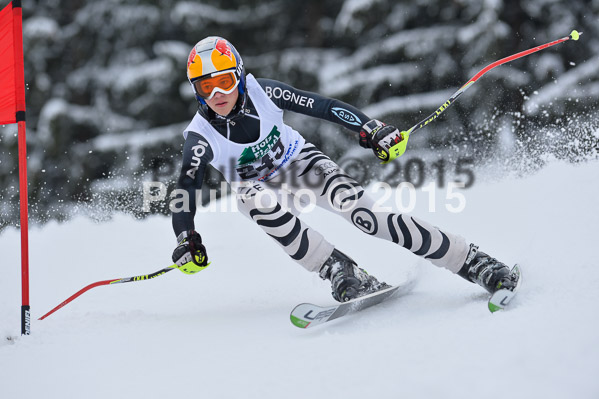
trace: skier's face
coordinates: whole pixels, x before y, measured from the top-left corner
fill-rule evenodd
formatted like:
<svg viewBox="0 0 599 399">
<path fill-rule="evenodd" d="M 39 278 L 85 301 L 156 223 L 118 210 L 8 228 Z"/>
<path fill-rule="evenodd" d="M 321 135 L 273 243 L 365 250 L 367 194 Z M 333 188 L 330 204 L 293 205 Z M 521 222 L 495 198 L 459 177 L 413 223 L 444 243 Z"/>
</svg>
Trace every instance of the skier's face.
<svg viewBox="0 0 599 399">
<path fill-rule="evenodd" d="M 213 97 L 209 100 L 205 100 L 207 104 L 213 111 L 222 116 L 227 116 L 231 111 L 234 107 L 237 101 L 239 94 L 238 90 L 235 90 L 229 94 L 225 94 L 218 92 L 215 93 Z"/>
</svg>

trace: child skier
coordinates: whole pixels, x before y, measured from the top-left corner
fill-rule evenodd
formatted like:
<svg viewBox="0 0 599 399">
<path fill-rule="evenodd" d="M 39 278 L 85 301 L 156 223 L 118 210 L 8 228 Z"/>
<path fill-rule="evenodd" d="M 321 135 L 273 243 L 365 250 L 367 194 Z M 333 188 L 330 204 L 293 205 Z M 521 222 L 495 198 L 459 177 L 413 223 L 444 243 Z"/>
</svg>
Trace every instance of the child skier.
<svg viewBox="0 0 599 399">
<path fill-rule="evenodd" d="M 239 210 L 251 219 L 276 241 L 289 256 L 309 271 L 319 273 L 320 277 L 330 281 L 334 299 L 343 302 L 389 287 L 365 272 L 347 255 L 332 245 L 318 232 L 303 222 L 294 208 L 285 206 L 309 189 L 317 205 L 342 216 L 363 232 L 398 244 L 438 266 L 446 268 L 492 293 L 501 288 L 512 289 L 516 284 L 507 266 L 482 252 L 473 244 L 468 245 L 462 237 L 439 229 L 420 219 L 403 214 L 378 211 L 359 183 L 346 173 L 333 161 L 283 121 L 283 109 L 334 122 L 358 133 L 360 146 L 384 153 L 401 139 L 400 132 L 394 127 L 368 117 L 351 105 L 313 93 L 299 90 L 281 82 L 246 75 L 241 57 L 231 43 L 221 37 L 208 37 L 197 43 L 191 51 L 187 65 L 187 75 L 199 104 L 199 110 L 184 132 L 183 162 L 177 185 L 179 196 L 172 205 L 183 198 L 187 204 L 179 209 L 173 206 L 172 223 L 178 244 L 173 253 L 173 260 L 184 273 L 195 273 L 209 266 L 206 249 L 194 224 L 196 208 L 196 190 L 201 188 L 206 167 L 209 163 L 220 171 L 236 193 Z M 264 200 L 266 193 L 278 201 Z"/>
</svg>

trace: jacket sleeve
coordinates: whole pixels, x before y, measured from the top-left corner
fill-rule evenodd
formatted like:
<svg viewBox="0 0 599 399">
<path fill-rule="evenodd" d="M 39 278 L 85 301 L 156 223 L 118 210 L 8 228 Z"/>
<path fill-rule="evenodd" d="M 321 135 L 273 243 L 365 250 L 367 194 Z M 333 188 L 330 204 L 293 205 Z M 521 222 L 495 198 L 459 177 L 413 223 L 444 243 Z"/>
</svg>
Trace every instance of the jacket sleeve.
<svg viewBox="0 0 599 399">
<path fill-rule="evenodd" d="M 312 92 L 300 90 L 281 82 L 275 80 L 259 78 L 257 80 L 268 96 L 279 108 L 334 122 L 354 131 L 359 132 L 364 124 L 370 120 L 370 118 L 353 106 L 336 99 L 326 97 Z"/>
<path fill-rule="evenodd" d="M 194 220 L 197 208 L 196 199 L 196 190 L 201 189 L 204 177 L 206 167 L 213 160 L 213 151 L 205 138 L 198 133 L 189 131 L 187 135 L 183 149 L 183 159 L 179 177 L 177 181 L 176 188 L 172 195 L 172 199 L 170 203 L 170 207 L 172 214 L 172 224 L 175 235 L 179 236 L 180 233 L 191 229 L 195 229 Z"/>
</svg>

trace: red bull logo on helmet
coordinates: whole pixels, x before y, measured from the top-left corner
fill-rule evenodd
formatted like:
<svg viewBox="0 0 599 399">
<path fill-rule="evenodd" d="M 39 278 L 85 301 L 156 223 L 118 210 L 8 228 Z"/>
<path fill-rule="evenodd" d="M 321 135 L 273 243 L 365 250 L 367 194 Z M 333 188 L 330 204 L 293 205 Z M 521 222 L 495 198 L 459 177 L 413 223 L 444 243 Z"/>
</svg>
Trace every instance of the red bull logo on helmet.
<svg viewBox="0 0 599 399">
<path fill-rule="evenodd" d="M 196 55 L 196 53 L 195 46 L 191 51 L 188 58 L 187 66 L 189 69 L 189 67 L 192 63 L 193 62 Z"/>
<path fill-rule="evenodd" d="M 214 71 L 206 72 L 207 73 L 226 70 L 229 69 L 233 69 L 237 67 L 237 61 L 228 43 L 223 39 L 219 39 L 216 43 L 214 50 L 212 50 L 210 58 Z"/>
<path fill-rule="evenodd" d="M 232 59 L 232 52 L 230 47 L 226 41 L 222 39 L 218 39 L 216 44 L 215 49 L 221 53 L 221 55 L 227 56 L 231 61 Z"/>
</svg>

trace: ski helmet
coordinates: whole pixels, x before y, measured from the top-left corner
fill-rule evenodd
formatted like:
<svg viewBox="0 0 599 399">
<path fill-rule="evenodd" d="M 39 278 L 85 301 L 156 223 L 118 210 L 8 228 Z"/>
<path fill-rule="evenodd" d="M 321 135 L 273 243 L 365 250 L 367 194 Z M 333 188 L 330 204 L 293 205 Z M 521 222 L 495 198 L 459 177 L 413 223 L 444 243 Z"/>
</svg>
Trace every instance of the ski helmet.
<svg viewBox="0 0 599 399">
<path fill-rule="evenodd" d="M 198 42 L 192 49 L 189 55 L 187 65 L 187 76 L 196 97 L 201 105 L 206 105 L 205 100 L 211 98 L 217 91 L 227 95 L 237 88 L 240 94 L 240 105 L 244 102 L 246 86 L 245 77 L 245 71 L 242 59 L 233 45 L 224 38 L 215 36 L 210 36 Z"/>
</svg>

